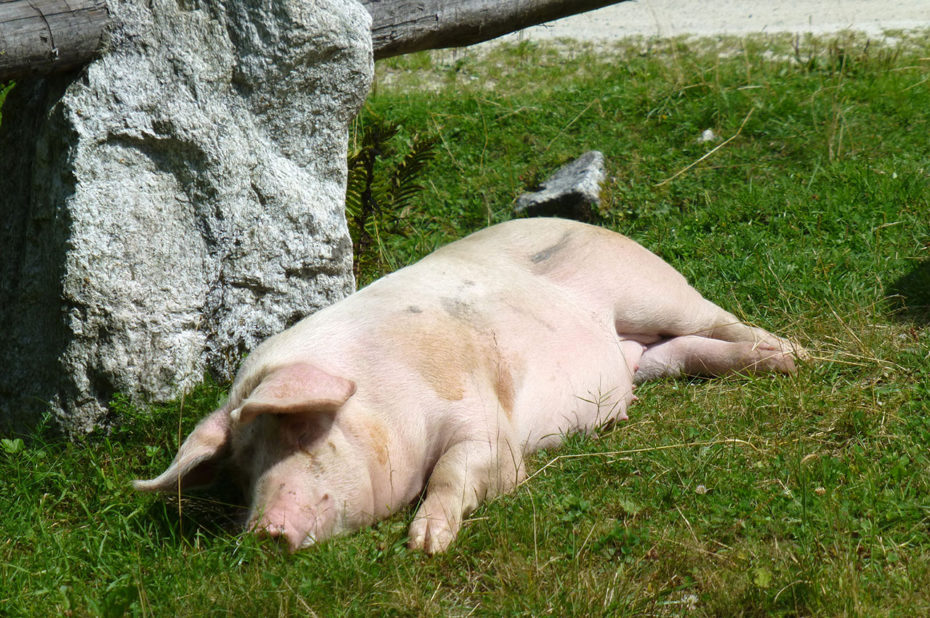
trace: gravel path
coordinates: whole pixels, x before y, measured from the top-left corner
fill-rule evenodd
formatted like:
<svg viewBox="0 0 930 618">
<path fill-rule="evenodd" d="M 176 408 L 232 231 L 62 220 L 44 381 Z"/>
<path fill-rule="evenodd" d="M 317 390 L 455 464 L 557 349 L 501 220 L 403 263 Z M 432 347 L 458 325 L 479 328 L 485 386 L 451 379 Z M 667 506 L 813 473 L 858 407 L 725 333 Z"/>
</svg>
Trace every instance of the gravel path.
<svg viewBox="0 0 930 618">
<path fill-rule="evenodd" d="M 757 32 L 789 32 L 823 34 L 849 29 L 864 32 L 871 36 L 882 36 L 885 31 L 899 29 L 907 30 L 930 27 L 930 0 L 637 0 L 633 0 L 528 29 L 505 38 L 511 40 L 565 38 L 594 41 L 620 39 L 632 35 L 655 36 L 738 34 Z"/>
</svg>

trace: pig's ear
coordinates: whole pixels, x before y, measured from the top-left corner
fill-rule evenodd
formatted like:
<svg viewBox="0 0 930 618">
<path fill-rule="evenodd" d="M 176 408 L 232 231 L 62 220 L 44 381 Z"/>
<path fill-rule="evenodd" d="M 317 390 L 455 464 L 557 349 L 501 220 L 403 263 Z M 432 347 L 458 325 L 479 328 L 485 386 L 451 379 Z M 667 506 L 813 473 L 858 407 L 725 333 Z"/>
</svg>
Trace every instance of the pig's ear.
<svg viewBox="0 0 930 618">
<path fill-rule="evenodd" d="M 133 482 L 134 488 L 140 491 L 151 492 L 160 491 L 164 492 L 177 491 L 179 486 L 184 489 L 195 486 L 209 484 L 213 478 L 217 462 L 223 455 L 229 440 L 230 420 L 229 411 L 224 407 L 212 413 L 201 421 L 183 443 L 170 466 L 157 478 L 149 480 L 137 480 Z"/>
<path fill-rule="evenodd" d="M 233 410 L 231 417 L 244 424 L 265 413 L 280 414 L 311 413 L 316 412 L 334 413 L 356 392 L 356 384 L 351 380 L 331 374 L 311 364 L 299 363 L 281 367 L 270 372 L 253 391 L 237 410 Z"/>
</svg>

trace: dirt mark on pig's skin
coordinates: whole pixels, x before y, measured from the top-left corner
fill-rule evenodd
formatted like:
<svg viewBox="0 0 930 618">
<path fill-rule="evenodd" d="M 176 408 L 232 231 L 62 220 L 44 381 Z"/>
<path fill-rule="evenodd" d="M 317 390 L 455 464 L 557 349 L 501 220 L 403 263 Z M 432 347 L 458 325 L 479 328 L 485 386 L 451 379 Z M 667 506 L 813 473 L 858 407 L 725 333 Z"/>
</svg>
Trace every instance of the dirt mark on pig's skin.
<svg viewBox="0 0 930 618">
<path fill-rule="evenodd" d="M 568 246 L 572 234 L 567 232 L 554 244 L 532 255 L 530 259 L 533 263 L 537 265 L 548 260 Z"/>
<path fill-rule="evenodd" d="M 498 362 L 496 365 L 496 374 L 493 381 L 495 392 L 501 407 L 508 418 L 512 417 L 515 395 L 514 381 L 512 372 L 509 363 L 502 358 L 498 358 Z"/>
<path fill-rule="evenodd" d="M 402 319 L 397 321 L 385 335 L 397 344 L 400 355 L 440 398 L 450 401 L 458 401 L 464 397 L 467 377 L 474 373 L 478 364 L 475 342 L 475 330 L 462 320 L 427 314 L 407 315 L 414 319 Z"/>
<path fill-rule="evenodd" d="M 364 419 L 359 424 L 357 430 L 370 444 L 379 464 L 383 466 L 387 465 L 389 461 L 388 446 L 388 438 L 385 426 L 379 422 L 369 419 Z"/>
<path fill-rule="evenodd" d="M 468 387 L 483 382 L 492 388 L 502 410 L 507 417 L 512 416 L 516 395 L 513 360 L 503 356 L 493 333 L 477 329 L 465 316 L 472 317 L 472 310 L 467 304 L 450 300 L 444 304 L 446 312 L 438 314 L 426 313 L 414 315 L 407 314 L 408 319 L 399 319 L 385 335 L 398 343 L 400 355 L 440 398 L 449 401 L 459 401 L 464 398 Z"/>
<path fill-rule="evenodd" d="M 441 305 L 448 315 L 456 319 L 470 324 L 475 320 L 476 316 L 475 309 L 468 303 L 456 298 L 445 297 L 440 299 Z"/>
</svg>

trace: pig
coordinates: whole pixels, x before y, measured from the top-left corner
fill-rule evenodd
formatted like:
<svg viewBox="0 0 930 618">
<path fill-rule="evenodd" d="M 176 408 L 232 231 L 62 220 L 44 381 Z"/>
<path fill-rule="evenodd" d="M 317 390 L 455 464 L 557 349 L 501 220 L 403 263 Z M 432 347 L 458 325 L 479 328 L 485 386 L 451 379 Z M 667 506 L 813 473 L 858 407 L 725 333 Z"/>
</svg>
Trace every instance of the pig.
<svg viewBox="0 0 930 618">
<path fill-rule="evenodd" d="M 591 432 L 607 422 L 626 419 L 636 383 L 668 376 L 691 375 L 717 376 L 737 372 L 794 372 L 803 348 L 744 322 L 704 298 L 670 265 L 632 240 L 603 228 L 567 220 L 540 218 L 508 221 L 467 236 L 325 308 L 262 343 L 244 361 L 224 405 L 201 421 L 183 443 L 170 466 L 158 478 L 134 482 L 137 490 L 170 492 L 207 482 L 216 470 L 229 470 L 252 499 L 246 529 L 282 541 L 294 550 L 370 525 L 419 500 L 409 531 L 409 546 L 431 554 L 446 550 L 459 532 L 464 518 L 483 501 L 514 489 L 526 476 L 524 459 L 534 450 L 555 447 L 573 432 Z"/>
</svg>

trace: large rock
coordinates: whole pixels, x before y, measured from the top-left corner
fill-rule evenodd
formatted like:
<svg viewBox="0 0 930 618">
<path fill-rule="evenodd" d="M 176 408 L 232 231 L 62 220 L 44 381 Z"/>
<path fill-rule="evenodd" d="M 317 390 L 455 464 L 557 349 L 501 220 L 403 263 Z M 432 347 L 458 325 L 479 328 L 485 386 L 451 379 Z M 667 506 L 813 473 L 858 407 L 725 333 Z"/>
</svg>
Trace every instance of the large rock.
<svg viewBox="0 0 930 618">
<path fill-rule="evenodd" d="M 144 401 L 166 400 L 201 380 L 207 369 L 229 378 L 243 354 L 268 335 L 353 291 L 351 244 L 344 219 L 347 125 L 367 95 L 372 73 L 369 15 L 359 3 L 341 0 L 120 0 L 108 3 L 115 23 L 109 52 L 78 75 L 19 84 L 6 101 L 0 133 L 0 197 L 3 215 L 0 237 L 0 424 L 26 427 L 50 409 L 55 423 L 69 433 L 85 432 L 109 421 L 107 404 L 117 391 Z"/>
</svg>

